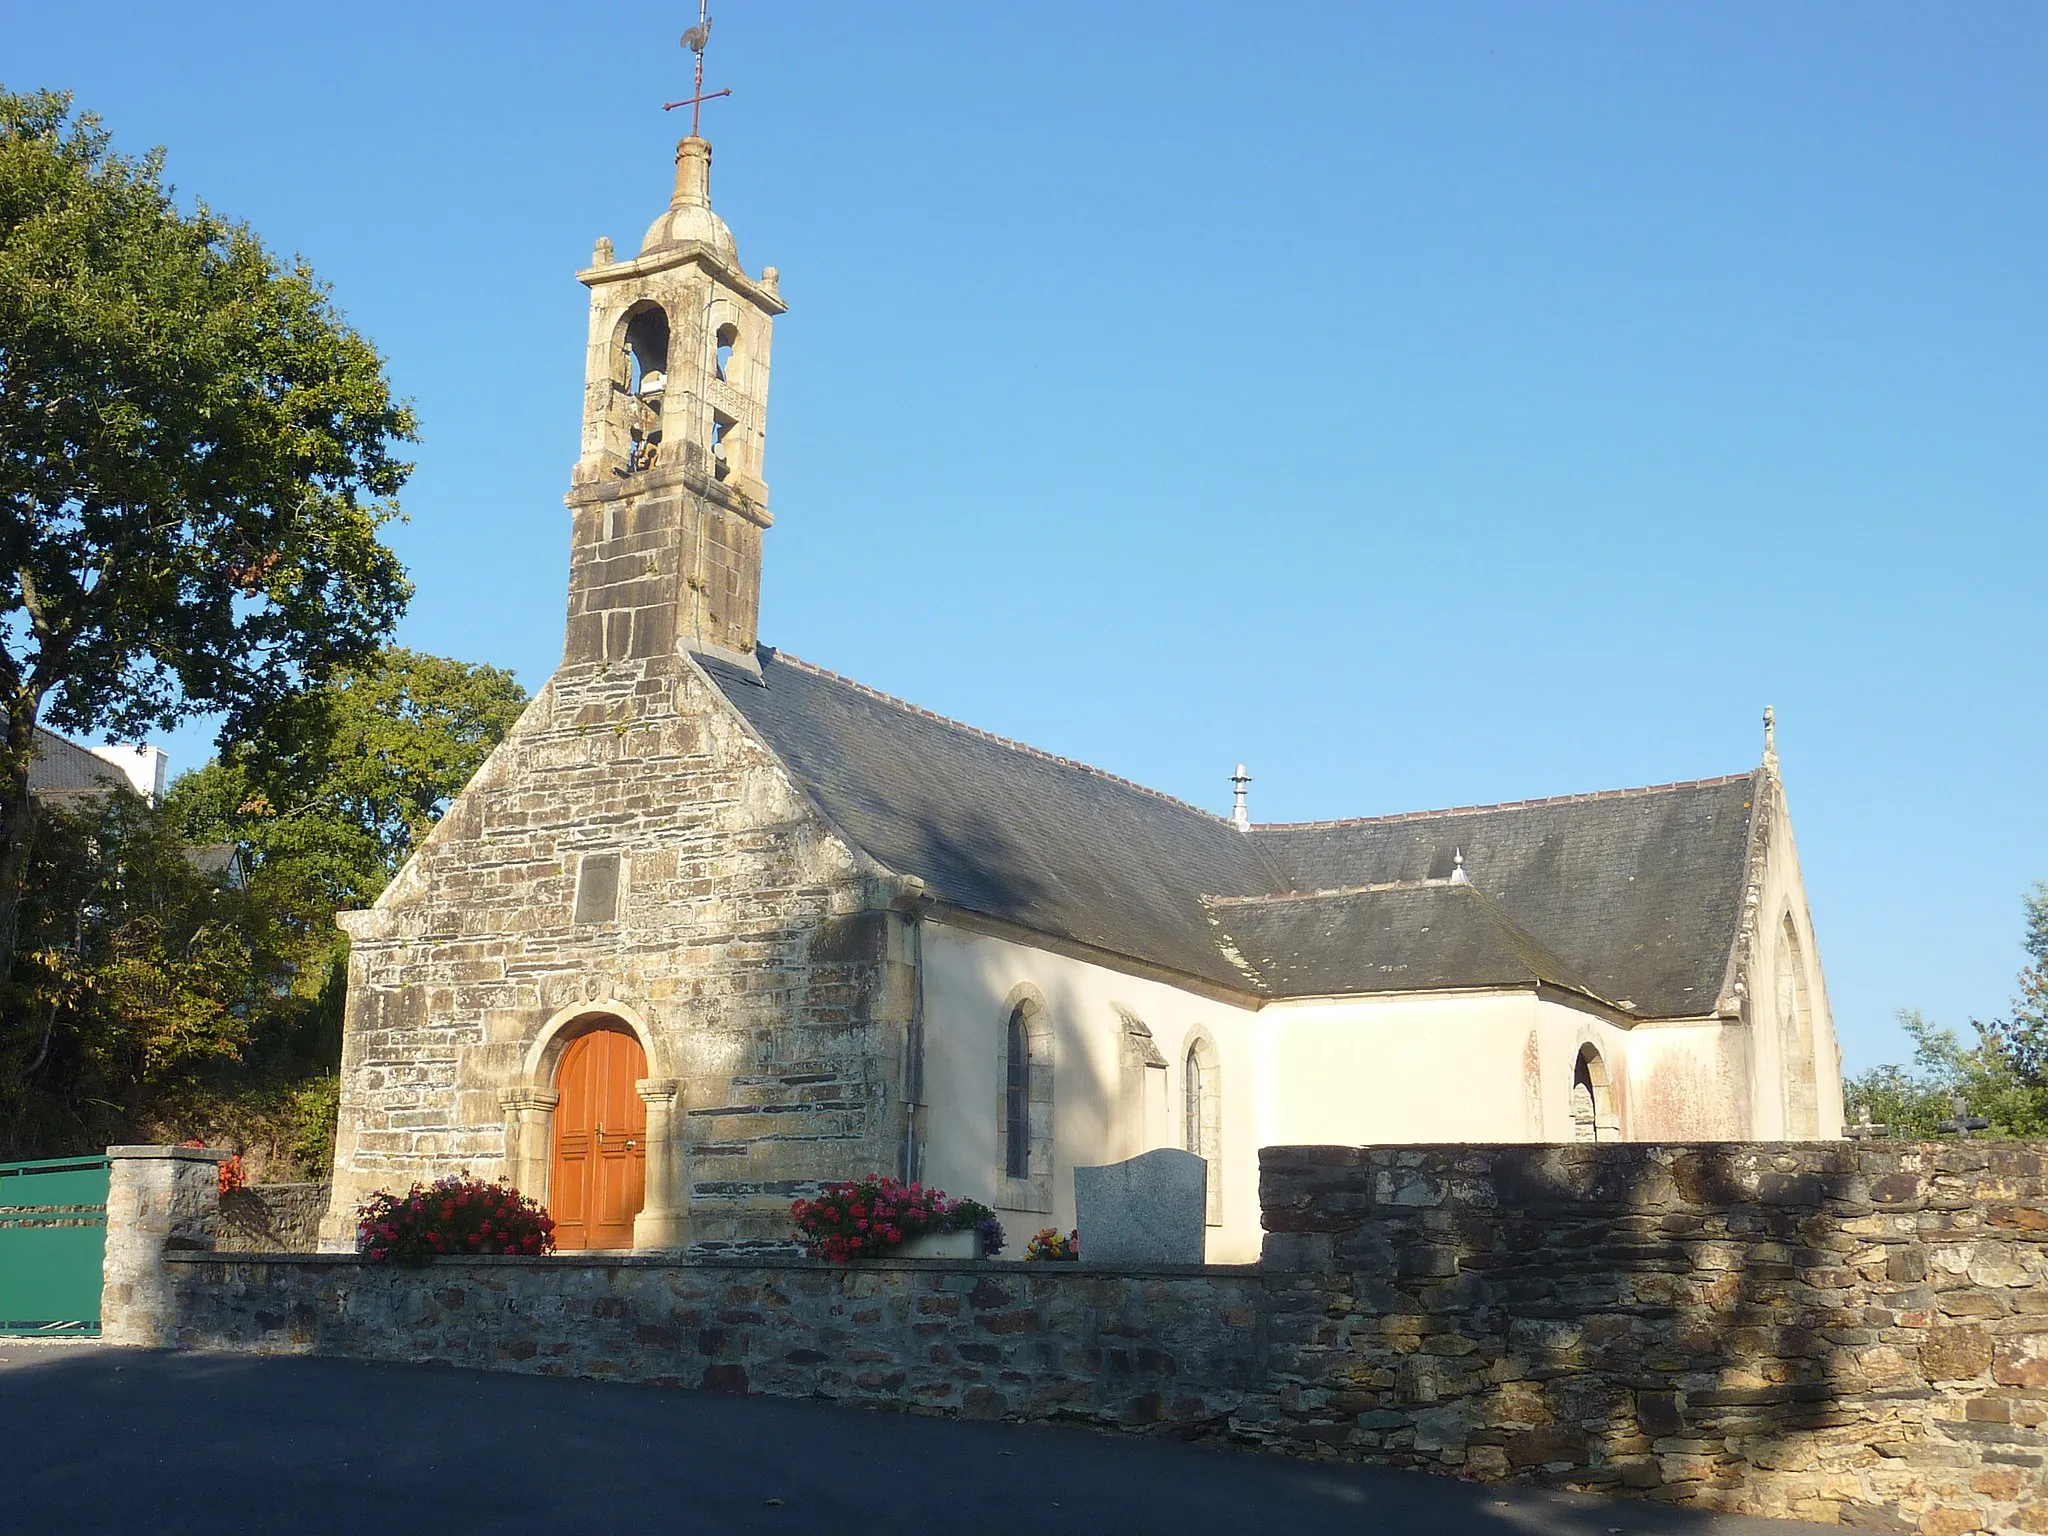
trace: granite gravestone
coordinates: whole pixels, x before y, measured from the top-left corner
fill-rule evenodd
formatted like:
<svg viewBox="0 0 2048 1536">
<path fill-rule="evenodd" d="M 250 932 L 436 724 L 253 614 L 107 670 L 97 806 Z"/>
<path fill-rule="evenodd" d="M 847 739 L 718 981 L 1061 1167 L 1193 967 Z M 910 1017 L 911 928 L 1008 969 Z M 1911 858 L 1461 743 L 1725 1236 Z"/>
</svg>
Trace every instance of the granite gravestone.
<svg viewBox="0 0 2048 1536">
<path fill-rule="evenodd" d="M 1179 1149 L 1162 1148 L 1119 1163 L 1074 1169 L 1075 1197 L 1082 1263 L 1111 1265 L 1192 1264 L 1204 1263 L 1207 1166 L 1203 1158 Z"/>
</svg>

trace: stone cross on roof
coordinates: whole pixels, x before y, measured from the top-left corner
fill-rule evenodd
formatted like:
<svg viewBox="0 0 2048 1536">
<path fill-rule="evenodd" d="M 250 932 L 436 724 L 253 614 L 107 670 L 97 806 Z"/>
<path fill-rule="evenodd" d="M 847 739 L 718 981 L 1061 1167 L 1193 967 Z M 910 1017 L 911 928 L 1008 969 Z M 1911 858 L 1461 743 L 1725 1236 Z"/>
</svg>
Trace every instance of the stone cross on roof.
<svg viewBox="0 0 2048 1536">
<path fill-rule="evenodd" d="M 700 0 L 700 12 L 698 24 L 682 33 L 681 45 L 695 55 L 693 93 L 691 97 L 664 104 L 663 110 L 667 111 L 687 105 L 692 108 L 691 138 L 699 137 L 701 106 L 704 101 L 731 96 L 729 87 L 708 93 L 703 90 L 703 58 L 711 28 L 711 19 L 708 14 L 708 0 Z"/>
</svg>

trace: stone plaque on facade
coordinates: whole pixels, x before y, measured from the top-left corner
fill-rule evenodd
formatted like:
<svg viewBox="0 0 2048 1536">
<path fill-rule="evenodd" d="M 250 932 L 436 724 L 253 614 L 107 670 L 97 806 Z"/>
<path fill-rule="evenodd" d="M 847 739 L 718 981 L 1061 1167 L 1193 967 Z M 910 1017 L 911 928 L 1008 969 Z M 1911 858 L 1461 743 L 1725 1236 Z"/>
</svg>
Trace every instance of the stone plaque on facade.
<svg viewBox="0 0 2048 1536">
<path fill-rule="evenodd" d="M 1122 1162 L 1074 1169 L 1077 1219 L 1083 1263 L 1104 1265 L 1197 1264 L 1204 1262 L 1207 1167 L 1203 1158 L 1179 1149 L 1161 1148 Z"/>
</svg>

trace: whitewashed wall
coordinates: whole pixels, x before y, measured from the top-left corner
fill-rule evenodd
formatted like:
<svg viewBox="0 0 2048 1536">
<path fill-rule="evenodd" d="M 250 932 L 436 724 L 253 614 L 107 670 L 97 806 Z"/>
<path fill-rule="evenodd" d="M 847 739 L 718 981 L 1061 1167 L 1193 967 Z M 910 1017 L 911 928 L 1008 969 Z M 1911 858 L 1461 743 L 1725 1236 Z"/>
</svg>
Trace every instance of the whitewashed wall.
<svg viewBox="0 0 2048 1536">
<path fill-rule="evenodd" d="M 1041 1002 L 1052 1031 L 1054 1084 L 1051 1210 L 1003 1210 L 1016 1246 L 1041 1226 L 1073 1227 L 1073 1169 L 1181 1143 L 1185 1056 L 1198 1031 L 1214 1044 L 1220 1076 L 1222 1220 L 1208 1232 L 1211 1262 L 1250 1262 L 1259 1250 L 1258 1148 L 1271 1145 L 1566 1142 L 1572 1139 L 1571 1088 L 1581 1049 L 1591 1043 L 1607 1069 L 1610 1110 L 1622 1140 L 1733 1140 L 1784 1135 L 1783 1051 L 1767 969 L 1755 1027 L 1714 1018 L 1642 1025 L 1524 989 L 1273 1002 L 1256 1011 L 933 918 L 925 922 L 926 1109 L 923 1129 L 925 1178 L 950 1193 L 998 1203 L 998 1107 L 1008 1013 L 1027 989 Z M 1764 911 L 1793 913 L 1804 941 L 1815 1032 L 1823 1136 L 1840 1134 L 1840 1085 L 1832 1033 L 1788 833 L 1775 847 Z M 1167 1063 L 1159 1095 L 1133 1111 L 1124 1098 L 1120 1005 L 1144 1020 Z"/>
<path fill-rule="evenodd" d="M 1155 1145 L 1180 1144 L 1184 1054 L 1197 1029 L 1206 1032 L 1217 1052 L 1221 1085 L 1222 1224 L 1210 1228 L 1207 1253 L 1211 1262 L 1248 1262 L 1257 1258 L 1261 1237 L 1257 1191 L 1257 1126 L 1252 1012 L 1170 986 L 930 919 L 925 923 L 925 1178 L 950 1193 L 994 1202 L 999 1161 L 997 1112 L 1006 1021 L 1019 987 L 1035 988 L 1052 1023 L 1054 1046 L 1053 1211 L 1002 1213 L 1016 1250 L 1041 1226 L 1074 1227 L 1072 1168 L 1124 1159 Z M 1145 1021 L 1167 1063 L 1165 1112 L 1148 1125 L 1120 1124 L 1116 1109 L 1121 1088 L 1119 1003 Z"/>
</svg>

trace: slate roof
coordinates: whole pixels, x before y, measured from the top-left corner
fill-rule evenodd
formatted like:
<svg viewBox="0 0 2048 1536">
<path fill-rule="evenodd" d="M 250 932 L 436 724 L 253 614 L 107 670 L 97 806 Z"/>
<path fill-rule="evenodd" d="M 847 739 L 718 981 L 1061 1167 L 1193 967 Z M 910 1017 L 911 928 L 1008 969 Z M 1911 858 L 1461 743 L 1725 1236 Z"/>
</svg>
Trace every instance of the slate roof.
<svg viewBox="0 0 2048 1536">
<path fill-rule="evenodd" d="M 1643 789 L 1353 821 L 1261 827 L 1253 833 L 1293 890 L 1351 887 L 1448 877 L 1461 849 L 1467 876 L 1533 937 L 1582 974 L 1593 994 L 1653 1017 L 1696 1016 L 1713 1011 L 1741 919 L 1755 773 Z"/>
<path fill-rule="evenodd" d="M 1242 990 L 1246 982 L 1215 944 L 1200 898 L 1205 894 L 1263 894 L 1274 890 L 1277 871 L 1230 822 L 1104 773 L 973 730 L 763 649 L 758 650 L 762 679 L 706 656 L 698 660 L 839 829 L 891 871 L 922 877 L 934 896 L 953 905 Z"/>
<path fill-rule="evenodd" d="M 759 675 L 707 655 L 698 662 L 838 829 L 888 870 L 918 876 L 945 903 L 1234 989 L 1274 997 L 1552 982 L 1659 1018 L 1711 1012 L 1740 921 L 1755 775 L 1577 797 L 1342 822 L 1235 827 L 1230 821 L 1098 770 L 963 726 L 762 646 Z M 1454 853 L 1462 847 L 1469 884 L 1451 884 Z"/>
<path fill-rule="evenodd" d="M 1346 891 L 1315 892 L 1260 899 L 1210 900 L 1207 904 L 1222 940 L 1260 990 L 1278 996 L 1317 996 L 1553 983 L 1587 994 L 1593 990 L 1576 971 L 1516 925 L 1494 901 L 1472 885 L 1439 880 Z"/>
<path fill-rule="evenodd" d="M 129 780 L 122 771 L 84 748 L 38 725 L 35 729 L 34 752 L 30 765 L 29 788 L 33 795 L 69 797 L 84 793 L 103 794 L 111 789 L 129 787 Z"/>
</svg>

